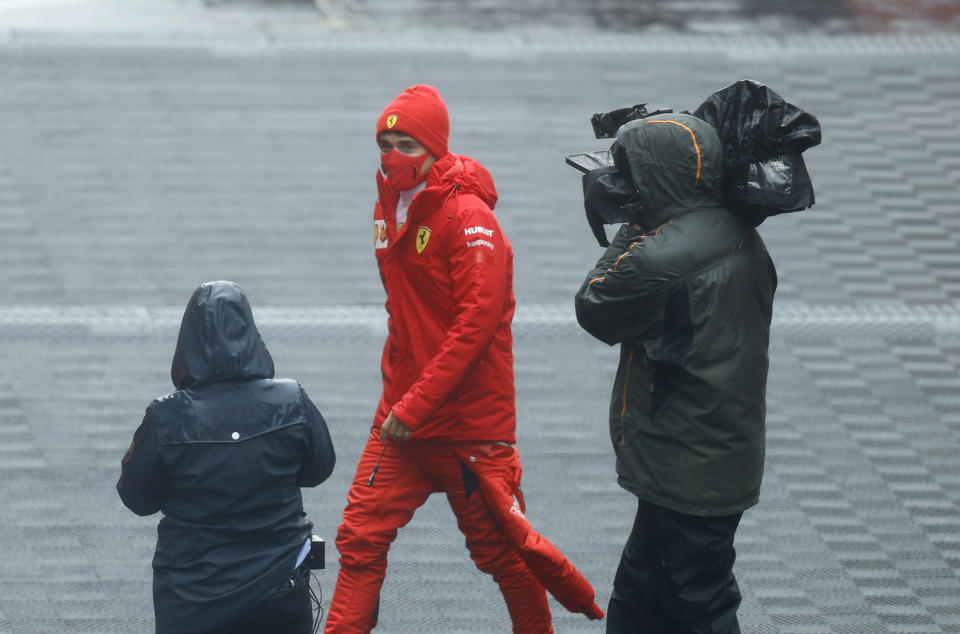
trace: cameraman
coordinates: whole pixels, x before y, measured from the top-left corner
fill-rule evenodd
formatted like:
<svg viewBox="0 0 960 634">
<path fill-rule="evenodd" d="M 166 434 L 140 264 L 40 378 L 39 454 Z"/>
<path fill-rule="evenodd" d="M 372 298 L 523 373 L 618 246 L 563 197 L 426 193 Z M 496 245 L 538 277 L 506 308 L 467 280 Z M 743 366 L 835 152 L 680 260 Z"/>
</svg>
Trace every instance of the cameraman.
<svg viewBox="0 0 960 634">
<path fill-rule="evenodd" d="M 162 511 L 153 566 L 153 592 L 157 633 L 248 633 L 306 634 L 313 628 L 307 564 L 312 524 L 304 519 L 300 487 L 316 487 L 331 474 L 336 459 L 325 420 L 296 381 L 273 378 L 275 365 L 256 328 L 248 301 L 237 284 L 222 281 L 203 284 L 194 293 L 184 313 L 170 375 L 178 391 L 152 402 L 124 459 L 117 489 L 125 505 L 140 516 Z"/>
<path fill-rule="evenodd" d="M 769 331 L 776 280 L 775 268 L 757 231 L 720 205 L 722 145 L 713 127 L 692 115 L 668 113 L 632 121 L 619 128 L 613 151 L 617 171 L 637 192 L 629 206 L 630 222 L 623 225 L 575 296 L 579 325 L 603 342 L 621 344 L 620 361 L 614 383 L 609 420 L 619 484 L 639 498 L 637 514 L 618 567 L 608 611 L 607 632 L 684 633 L 739 633 L 736 613 L 741 596 L 732 571 L 735 555 L 733 540 L 742 512 L 757 502 L 763 469 Z"/>
</svg>

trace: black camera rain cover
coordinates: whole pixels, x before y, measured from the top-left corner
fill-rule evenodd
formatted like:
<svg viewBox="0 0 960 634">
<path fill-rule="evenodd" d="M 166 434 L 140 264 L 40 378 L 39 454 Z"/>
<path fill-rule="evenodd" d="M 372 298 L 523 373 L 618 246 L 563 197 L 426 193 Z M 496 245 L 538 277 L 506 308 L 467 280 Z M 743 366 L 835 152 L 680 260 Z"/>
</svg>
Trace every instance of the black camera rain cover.
<svg viewBox="0 0 960 634">
<path fill-rule="evenodd" d="M 739 214 L 754 225 L 758 225 L 768 216 L 805 209 L 813 205 L 815 201 L 813 186 L 802 157 L 802 151 L 821 143 L 820 123 L 815 116 L 789 103 L 767 86 L 751 80 L 741 80 L 711 95 L 692 114 L 710 123 L 717 131 L 723 147 L 723 202 L 732 211 Z"/>
<path fill-rule="evenodd" d="M 585 210 L 588 223 L 600 246 L 610 246 L 605 233 L 604 225 L 631 221 L 626 208 L 637 195 L 637 188 L 625 179 L 614 165 L 592 169 L 582 177 Z"/>
</svg>

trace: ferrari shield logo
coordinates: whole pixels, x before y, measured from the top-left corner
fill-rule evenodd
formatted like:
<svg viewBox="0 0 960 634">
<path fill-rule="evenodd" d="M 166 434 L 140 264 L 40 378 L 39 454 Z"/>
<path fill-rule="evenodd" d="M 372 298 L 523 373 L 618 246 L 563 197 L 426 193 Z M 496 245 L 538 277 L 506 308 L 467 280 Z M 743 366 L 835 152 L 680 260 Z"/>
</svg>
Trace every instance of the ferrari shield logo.
<svg viewBox="0 0 960 634">
<path fill-rule="evenodd" d="M 416 248 L 418 253 L 422 253 L 429 241 L 431 233 L 430 227 L 421 226 L 418 230 L 416 238 Z"/>
<path fill-rule="evenodd" d="M 397 121 L 397 115 L 391 113 L 386 120 L 386 124 L 388 129 L 392 129 L 396 125 Z"/>
</svg>

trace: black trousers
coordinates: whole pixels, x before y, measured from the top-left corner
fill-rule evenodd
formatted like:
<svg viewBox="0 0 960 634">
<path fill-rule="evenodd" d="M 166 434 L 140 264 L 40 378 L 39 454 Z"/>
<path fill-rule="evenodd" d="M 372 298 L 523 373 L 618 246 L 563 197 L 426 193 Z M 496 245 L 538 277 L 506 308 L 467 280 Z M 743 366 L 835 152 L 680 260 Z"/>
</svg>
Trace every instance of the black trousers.
<svg viewBox="0 0 960 634">
<path fill-rule="evenodd" d="M 742 514 L 718 517 L 699 517 L 676 512 L 640 499 L 633 527 L 623 551 L 607 613 L 607 634 L 740 634 L 736 614 L 742 597 L 732 571 L 735 558 L 734 535 Z"/>
<path fill-rule="evenodd" d="M 274 594 L 247 611 L 235 620 L 220 628 L 210 631 L 204 634 L 311 634 L 313 626 L 313 615 L 309 592 L 309 569 L 303 564 L 293 574 L 290 581 L 284 583 Z"/>
</svg>

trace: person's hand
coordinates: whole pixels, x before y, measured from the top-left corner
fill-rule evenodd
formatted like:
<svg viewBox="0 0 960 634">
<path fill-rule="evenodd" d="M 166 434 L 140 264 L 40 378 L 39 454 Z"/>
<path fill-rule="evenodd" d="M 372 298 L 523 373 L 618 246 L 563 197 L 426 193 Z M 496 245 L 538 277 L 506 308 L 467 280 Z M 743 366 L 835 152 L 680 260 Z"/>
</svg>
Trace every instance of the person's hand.
<svg viewBox="0 0 960 634">
<path fill-rule="evenodd" d="M 408 440 L 411 435 L 411 430 L 402 423 L 391 411 L 381 426 L 381 434 L 380 438 L 383 443 L 390 439 L 402 442 Z"/>
</svg>

